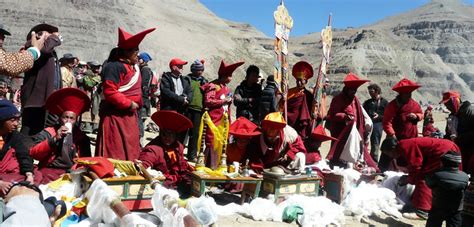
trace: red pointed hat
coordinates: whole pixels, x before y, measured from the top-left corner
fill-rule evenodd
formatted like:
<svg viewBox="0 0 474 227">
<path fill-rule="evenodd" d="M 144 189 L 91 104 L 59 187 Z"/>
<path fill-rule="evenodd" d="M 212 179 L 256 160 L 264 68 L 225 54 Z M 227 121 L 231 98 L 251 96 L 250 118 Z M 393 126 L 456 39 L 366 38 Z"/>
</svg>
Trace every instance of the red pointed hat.
<svg viewBox="0 0 474 227">
<path fill-rule="evenodd" d="M 240 117 L 230 125 L 229 130 L 229 134 L 233 135 L 234 137 L 241 138 L 248 138 L 259 135 L 262 133 L 258 130 L 258 126 L 246 118 L 244 117 Z"/>
<path fill-rule="evenodd" d="M 442 99 L 439 103 L 439 104 L 443 104 L 447 102 L 453 98 L 459 98 L 462 96 L 456 91 L 451 90 L 446 92 L 445 92 L 441 95 L 443 95 Z"/>
<path fill-rule="evenodd" d="M 280 112 L 275 112 L 267 114 L 261 124 L 263 129 L 274 129 L 278 130 L 282 129 L 286 126 L 286 122 L 284 118 Z"/>
<path fill-rule="evenodd" d="M 177 111 L 166 110 L 162 110 L 155 112 L 151 117 L 151 119 L 158 125 L 160 129 L 167 129 L 176 132 L 181 132 L 193 127 L 192 123 L 188 118 L 181 114 L 176 112 Z"/>
<path fill-rule="evenodd" d="M 403 79 L 393 86 L 392 89 L 393 90 L 399 93 L 408 93 L 412 92 L 422 86 L 408 79 L 404 78 Z"/>
<path fill-rule="evenodd" d="M 238 67 L 244 64 L 244 62 L 239 62 L 232 64 L 228 65 L 224 63 L 224 60 L 221 60 L 221 63 L 218 72 L 219 77 L 229 75 L 233 73 Z"/>
<path fill-rule="evenodd" d="M 313 70 L 313 67 L 308 62 L 304 61 L 299 61 L 293 66 L 292 71 L 292 76 L 297 79 L 305 79 L 307 80 L 314 76 Z"/>
<path fill-rule="evenodd" d="M 314 128 L 311 134 L 311 137 L 314 139 L 321 141 L 321 142 L 329 140 L 338 140 L 335 138 L 327 135 L 324 128 L 323 128 L 322 124 L 320 124 L 315 128 Z"/>
<path fill-rule="evenodd" d="M 81 114 L 89 109 L 91 104 L 91 100 L 90 99 L 85 92 L 79 89 L 75 88 L 63 88 L 52 93 L 47 99 L 45 106 L 48 111 L 53 114 L 59 115 L 66 111 L 73 111 L 77 116 Z"/>
<path fill-rule="evenodd" d="M 357 88 L 363 84 L 370 81 L 371 80 L 365 80 L 361 79 L 356 75 L 351 72 L 348 74 L 347 74 L 343 82 L 346 87 L 353 88 Z"/>
<path fill-rule="evenodd" d="M 147 34 L 152 32 L 157 28 L 151 28 L 133 35 L 127 32 L 121 28 L 118 28 L 118 42 L 117 46 L 122 49 L 130 49 L 137 48 L 141 42 Z"/>
</svg>

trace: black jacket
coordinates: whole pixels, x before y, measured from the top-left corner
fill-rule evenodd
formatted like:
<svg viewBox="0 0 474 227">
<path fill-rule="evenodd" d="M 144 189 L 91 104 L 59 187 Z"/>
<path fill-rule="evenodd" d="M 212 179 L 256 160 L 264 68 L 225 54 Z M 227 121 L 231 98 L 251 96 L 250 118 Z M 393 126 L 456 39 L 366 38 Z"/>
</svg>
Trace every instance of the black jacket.
<svg viewBox="0 0 474 227">
<path fill-rule="evenodd" d="M 463 206 L 463 202 L 464 192 L 468 185 L 469 177 L 465 172 L 459 171 L 457 167 L 443 167 L 432 174 L 426 177 L 426 184 L 431 188 L 432 192 L 432 205 L 433 209 L 442 209 L 448 211 L 458 211 L 462 210 Z"/>
<path fill-rule="evenodd" d="M 150 108 L 151 103 L 150 98 L 150 86 L 153 75 L 152 70 L 147 66 L 149 65 L 144 65 L 140 67 L 140 74 L 141 72 L 142 82 L 141 86 L 142 88 L 142 92 L 143 106 L 147 108 Z"/>
<path fill-rule="evenodd" d="M 259 107 L 260 97 L 262 92 L 262 88 L 260 84 L 256 84 L 252 87 L 248 87 L 245 79 L 235 90 L 234 99 L 233 101 L 235 106 L 237 107 L 236 112 L 236 116 L 237 118 L 241 116 L 245 117 L 255 123 L 259 121 Z M 250 102 L 250 98 L 254 99 Z"/>
<path fill-rule="evenodd" d="M 464 101 L 461 105 L 456 115 L 458 119 L 457 137 L 455 142 L 463 151 L 463 148 L 467 148 L 474 149 L 474 142 L 472 141 L 474 137 L 474 106 L 468 101 Z"/>
<path fill-rule="evenodd" d="M 262 119 L 269 113 L 275 112 L 278 110 L 276 98 L 276 94 L 277 86 L 275 82 L 271 82 L 267 81 L 267 84 L 263 90 L 261 95 L 259 109 L 260 116 L 260 120 L 264 120 Z"/>
<path fill-rule="evenodd" d="M 27 172 L 33 172 L 33 160 L 29 154 L 29 148 L 32 144 L 30 139 L 22 134 L 16 131 L 4 137 L 4 147 L 0 151 L 0 160 L 2 160 L 10 148 L 15 149 L 15 155 L 17 160 L 19 164 L 21 174 L 25 174 Z"/>
<path fill-rule="evenodd" d="M 371 99 L 366 100 L 363 104 L 363 106 L 365 110 L 370 117 L 371 119 L 374 123 L 381 122 L 382 122 L 383 117 L 385 108 L 388 104 L 388 101 L 382 97 L 380 97 L 380 99 L 378 101 L 371 98 Z M 374 114 L 377 113 L 378 116 L 375 120 L 374 118 Z"/>
<path fill-rule="evenodd" d="M 174 110 L 180 113 L 184 113 L 188 107 L 184 105 L 185 96 L 190 103 L 192 99 L 192 92 L 191 83 L 189 78 L 182 75 L 179 77 L 182 83 L 183 89 L 183 94 L 179 96 L 175 93 L 175 89 L 174 84 L 172 79 L 173 75 L 169 72 L 167 72 L 162 75 L 160 85 L 161 96 L 160 97 L 160 106 L 162 110 Z"/>
</svg>

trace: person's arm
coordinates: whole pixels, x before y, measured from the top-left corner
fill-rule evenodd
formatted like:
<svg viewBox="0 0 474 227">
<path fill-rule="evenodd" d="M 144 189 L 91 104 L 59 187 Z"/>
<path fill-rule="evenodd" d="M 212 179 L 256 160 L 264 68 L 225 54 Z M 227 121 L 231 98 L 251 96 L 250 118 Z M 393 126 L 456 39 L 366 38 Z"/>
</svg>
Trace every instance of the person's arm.
<svg viewBox="0 0 474 227">
<path fill-rule="evenodd" d="M 425 177 L 425 181 L 428 187 L 432 189 L 436 187 L 437 186 L 437 182 L 435 174 L 430 174 Z"/>
<path fill-rule="evenodd" d="M 417 116 L 417 120 L 416 118 L 417 121 L 422 121 L 424 118 L 424 114 L 422 109 L 420 105 L 413 100 L 411 101 L 415 102 L 415 109 L 413 113 Z"/>
<path fill-rule="evenodd" d="M 243 98 L 242 95 L 242 91 L 241 86 L 239 86 L 235 89 L 234 96 L 234 105 L 237 107 L 245 106 L 249 104 L 250 102 L 251 101 L 247 98 Z"/>
<path fill-rule="evenodd" d="M 286 149 L 288 149 L 287 153 L 286 153 L 291 160 L 294 160 L 296 153 L 297 153 L 301 152 L 306 154 L 306 149 L 304 145 L 303 141 L 299 135 L 297 135 L 295 139 L 293 141 L 289 141 L 288 148 Z"/>
<path fill-rule="evenodd" d="M 168 100 L 171 102 L 182 104 L 184 103 L 184 96 L 180 96 L 175 93 L 175 92 L 171 90 L 171 85 L 173 82 L 171 76 L 167 76 L 163 75 L 160 82 L 160 86 L 161 98 L 167 100 Z"/>
<path fill-rule="evenodd" d="M 384 114 L 384 116 L 382 122 L 383 128 L 387 136 L 395 136 L 395 132 L 392 125 L 396 112 L 396 107 L 397 109 L 396 103 L 389 103 L 385 109 Z"/>
<path fill-rule="evenodd" d="M 55 137 L 48 132 L 49 131 L 44 130 L 39 133 L 33 136 L 32 139 L 35 144 L 29 150 L 29 155 L 33 158 L 40 161 L 47 159 L 54 151 L 58 146 L 57 141 L 53 138 Z"/>
<path fill-rule="evenodd" d="M 193 95 L 193 91 L 191 85 L 191 79 L 190 81 L 189 77 L 185 77 L 183 76 L 182 78 L 184 90 L 183 93 L 185 95 L 188 102 L 188 104 L 192 101 Z M 187 84 L 186 86 L 184 85 Z"/>
<path fill-rule="evenodd" d="M 134 108 L 133 104 L 134 102 L 126 97 L 125 95 L 118 90 L 120 86 L 119 84 L 120 80 L 120 75 L 124 74 L 126 70 L 122 64 L 123 63 L 116 62 L 107 64 L 104 68 L 103 73 L 104 80 L 102 84 L 104 99 L 114 105 L 118 109 L 125 110 Z"/>
<path fill-rule="evenodd" d="M 18 133 L 14 133 L 11 139 L 12 146 L 15 150 L 15 155 L 18 161 L 20 169 L 20 173 L 24 175 L 28 173 L 32 174 L 33 172 L 33 161 L 30 155 L 29 156 L 28 142 L 28 138 L 23 135 L 24 134 Z"/>
<path fill-rule="evenodd" d="M 330 105 L 330 107 L 328 111 L 328 115 L 327 116 L 330 121 L 341 122 L 343 122 L 347 120 L 348 118 L 346 113 L 342 111 L 340 111 L 340 105 L 342 105 L 338 102 L 337 95 L 332 101 Z"/>
<path fill-rule="evenodd" d="M 408 183 L 415 185 L 418 181 L 423 179 L 421 175 L 420 174 L 423 164 L 423 155 L 420 149 L 416 143 L 415 145 L 415 142 L 411 140 L 407 140 L 403 141 L 403 140 L 399 143 L 398 148 L 399 146 L 398 150 L 403 158 L 408 162 Z"/>
<path fill-rule="evenodd" d="M 34 63 L 34 58 L 32 54 L 28 51 L 23 51 L 16 53 L 8 53 L 2 50 L 0 50 L 0 74 L 5 74 L 11 76 L 15 76 L 32 68 Z"/>
<path fill-rule="evenodd" d="M 215 86 L 212 84 L 207 84 L 203 85 L 202 89 L 204 92 L 204 106 L 210 108 L 216 108 L 221 107 L 225 104 L 226 100 L 224 99 L 217 99 L 215 98 L 216 90 Z"/>
</svg>

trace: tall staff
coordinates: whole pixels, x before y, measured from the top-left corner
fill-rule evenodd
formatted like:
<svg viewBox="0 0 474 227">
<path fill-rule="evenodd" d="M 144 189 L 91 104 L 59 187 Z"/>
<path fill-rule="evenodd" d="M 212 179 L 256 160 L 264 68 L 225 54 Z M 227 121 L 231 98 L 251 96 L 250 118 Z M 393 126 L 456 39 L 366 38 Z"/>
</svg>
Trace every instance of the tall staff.
<svg viewBox="0 0 474 227">
<path fill-rule="evenodd" d="M 326 114 L 325 105 L 326 98 L 325 87 L 325 82 L 327 79 L 327 66 L 330 62 L 330 56 L 332 41 L 332 35 L 331 24 L 332 16 L 330 13 L 328 20 L 328 24 L 321 32 L 321 40 L 323 48 L 323 52 L 321 61 L 318 72 L 318 76 L 316 78 L 316 85 L 313 90 L 313 94 L 315 102 L 314 102 L 312 111 L 316 117 L 313 121 L 312 128 L 316 127 L 318 123 L 317 118 L 325 119 L 324 118 Z"/>
<path fill-rule="evenodd" d="M 287 104 L 288 80 L 288 71 L 287 73 L 288 65 L 287 59 L 288 51 L 288 43 L 289 35 L 290 31 L 293 26 L 293 20 L 285 7 L 283 0 L 281 0 L 280 4 L 274 12 L 275 28 L 275 36 L 274 49 L 276 58 L 274 72 L 274 77 L 277 84 L 278 90 L 283 96 L 284 101 L 284 105 L 285 121 L 287 118 Z"/>
</svg>

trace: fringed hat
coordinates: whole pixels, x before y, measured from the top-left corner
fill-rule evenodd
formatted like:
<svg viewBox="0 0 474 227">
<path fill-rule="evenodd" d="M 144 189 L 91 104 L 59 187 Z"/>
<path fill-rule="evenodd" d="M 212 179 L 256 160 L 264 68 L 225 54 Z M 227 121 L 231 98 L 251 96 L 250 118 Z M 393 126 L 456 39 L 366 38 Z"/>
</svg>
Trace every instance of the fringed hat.
<svg viewBox="0 0 474 227">
<path fill-rule="evenodd" d="M 286 126 L 286 122 L 284 118 L 280 112 L 275 112 L 267 114 L 261 124 L 263 129 L 275 129 L 279 130 L 284 128 Z"/>
<path fill-rule="evenodd" d="M 258 126 L 246 118 L 244 117 L 240 117 L 230 125 L 229 130 L 229 134 L 233 135 L 234 137 L 241 138 L 248 138 L 259 135 L 262 133 L 258 130 Z"/>
<path fill-rule="evenodd" d="M 130 49 L 137 48 L 142 41 L 146 35 L 154 31 L 157 28 L 151 28 L 133 35 L 127 32 L 121 28 L 118 28 L 118 42 L 117 46 L 122 49 Z"/>
<path fill-rule="evenodd" d="M 392 89 L 393 90 L 399 93 L 410 93 L 419 88 L 420 87 L 421 87 L 420 85 L 408 79 L 404 78 L 403 79 L 393 86 Z"/>
<path fill-rule="evenodd" d="M 351 73 L 347 74 L 343 82 L 344 82 L 345 87 L 353 88 L 357 88 L 359 87 L 363 84 L 370 81 L 371 80 L 367 80 L 361 79 L 356 75 L 350 72 Z"/>
<path fill-rule="evenodd" d="M 458 98 L 458 100 L 461 96 L 457 91 L 451 90 L 446 92 L 445 92 L 441 95 L 443 96 L 441 101 L 438 103 L 443 104 L 447 102 L 453 98 Z"/>
<path fill-rule="evenodd" d="M 63 88 L 52 93 L 47 99 L 45 106 L 48 111 L 52 114 L 59 115 L 66 111 L 73 111 L 77 116 L 81 114 L 89 109 L 91 104 L 91 100 L 90 99 L 85 92 L 79 89 L 75 88 Z"/>
<path fill-rule="evenodd" d="M 224 60 L 221 60 L 221 63 L 218 72 L 219 77 L 230 75 L 240 66 L 244 64 L 244 62 L 239 62 L 232 64 L 228 65 L 224 63 Z"/>
<path fill-rule="evenodd" d="M 304 61 L 299 61 L 293 66 L 292 71 L 292 76 L 296 79 L 303 79 L 307 80 L 313 77 L 313 67 L 308 62 Z"/>
<path fill-rule="evenodd" d="M 335 138 L 327 135 L 324 128 L 323 128 L 322 124 L 319 124 L 318 126 L 314 128 L 311 134 L 311 137 L 316 140 L 318 140 L 322 142 L 329 140 L 338 140 Z"/>
<path fill-rule="evenodd" d="M 176 112 L 177 111 L 165 110 L 161 110 L 156 112 L 150 118 L 158 125 L 160 129 L 165 129 L 173 131 L 178 133 L 186 130 L 194 126 L 193 125 L 192 123 L 188 118 L 181 114 Z"/>
</svg>

